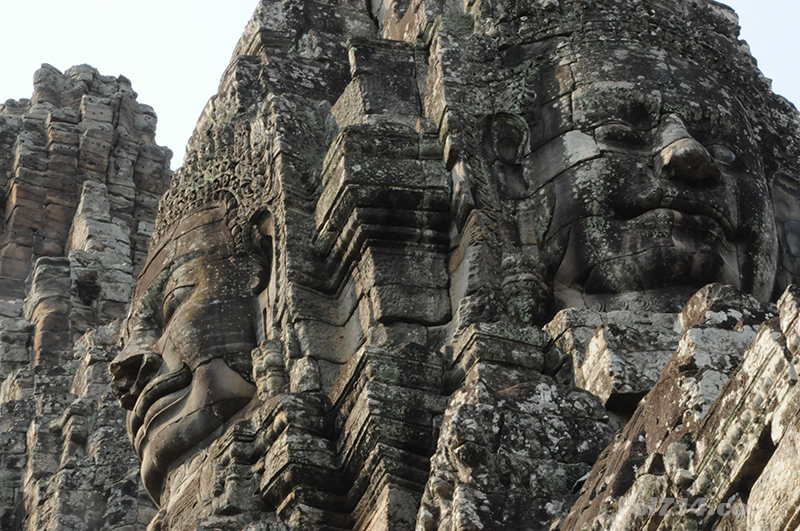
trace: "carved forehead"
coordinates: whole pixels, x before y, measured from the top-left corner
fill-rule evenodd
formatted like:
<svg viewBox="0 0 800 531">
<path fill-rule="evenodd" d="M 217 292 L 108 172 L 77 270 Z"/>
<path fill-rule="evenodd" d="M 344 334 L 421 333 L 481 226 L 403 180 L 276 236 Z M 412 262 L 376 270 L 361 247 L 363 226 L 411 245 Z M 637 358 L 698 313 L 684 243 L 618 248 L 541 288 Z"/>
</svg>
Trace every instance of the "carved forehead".
<svg viewBox="0 0 800 531">
<path fill-rule="evenodd" d="M 703 106 L 725 109 L 739 119 L 746 119 L 742 105 L 721 79 L 717 72 L 665 56 L 663 51 L 635 52 L 623 49 L 611 56 L 619 56 L 619 61 L 613 60 L 598 52 L 582 52 L 575 55 L 571 68 L 575 84 L 573 98 L 576 112 L 587 114 L 613 110 L 627 102 L 644 107 L 651 113 L 655 113 L 659 107 L 665 112 L 694 109 Z"/>
<path fill-rule="evenodd" d="M 752 147 L 750 139 L 752 135 L 750 114 L 716 72 L 666 56 L 665 52 L 657 50 L 638 52 L 621 48 L 609 58 L 600 51 L 585 51 L 575 54 L 575 59 L 571 66 L 576 87 L 571 96 L 575 127 L 590 127 L 612 119 L 623 120 L 640 129 L 649 129 L 658 124 L 662 114 L 679 114 L 690 128 L 713 137 L 728 139 L 749 151 Z"/>
<path fill-rule="evenodd" d="M 220 259 L 235 255 L 235 247 L 233 238 L 226 222 L 226 211 L 224 206 L 216 205 L 190 214 L 167 230 L 157 246 L 153 248 L 149 254 L 147 263 L 138 280 L 135 299 L 139 299 L 152 288 L 153 284 L 172 268 L 197 256 L 207 256 L 213 259 Z"/>
</svg>

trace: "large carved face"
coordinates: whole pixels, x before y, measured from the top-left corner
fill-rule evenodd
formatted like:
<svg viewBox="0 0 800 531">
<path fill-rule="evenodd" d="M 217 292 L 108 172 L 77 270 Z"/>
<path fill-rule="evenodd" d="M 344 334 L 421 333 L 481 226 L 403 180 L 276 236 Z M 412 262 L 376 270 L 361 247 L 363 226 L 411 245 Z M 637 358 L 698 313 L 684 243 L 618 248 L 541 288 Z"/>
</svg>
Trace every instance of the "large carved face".
<svg viewBox="0 0 800 531">
<path fill-rule="evenodd" d="M 252 399 L 255 389 L 251 382 L 251 351 L 256 345 L 254 307 L 251 282 L 258 269 L 253 259 L 235 253 L 233 239 L 220 206 L 194 213 L 173 227 L 150 254 L 148 262 L 140 277 L 131 312 L 127 322 L 125 347 L 111 365 L 113 377 L 112 388 L 123 406 L 129 410 L 127 427 L 135 450 L 142 461 L 142 480 L 151 496 L 158 504 L 169 468 L 181 461 L 210 435 L 228 423 Z"/>
<path fill-rule="evenodd" d="M 537 217 L 536 236 L 542 259 L 554 282 L 556 299 L 564 306 L 601 305 L 622 293 L 638 292 L 640 298 L 650 297 L 655 310 L 671 298 L 682 299 L 710 281 L 735 285 L 765 301 L 770 296 L 774 280 L 777 248 L 773 210 L 754 132 L 745 110 L 713 73 L 670 59 L 663 54 L 604 50 L 598 52 L 582 51 L 570 66 L 574 83 L 565 114 L 571 114 L 571 129 L 533 152 L 527 172 Z"/>
</svg>

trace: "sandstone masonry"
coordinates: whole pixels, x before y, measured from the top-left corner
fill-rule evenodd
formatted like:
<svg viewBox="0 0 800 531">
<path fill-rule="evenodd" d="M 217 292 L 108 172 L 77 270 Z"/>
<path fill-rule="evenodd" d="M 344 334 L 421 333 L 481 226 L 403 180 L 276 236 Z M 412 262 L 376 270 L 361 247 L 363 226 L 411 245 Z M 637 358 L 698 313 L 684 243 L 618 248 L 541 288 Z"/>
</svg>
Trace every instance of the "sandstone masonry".
<svg viewBox="0 0 800 531">
<path fill-rule="evenodd" d="M 11 530 L 144 529 L 154 512 L 151 501 L 140 494 L 137 461 L 125 436 L 124 419 L 110 393 L 108 366 L 117 349 L 118 319 L 124 316 L 152 229 L 158 200 L 169 181 L 171 151 L 154 144 L 156 116 L 152 108 L 138 102 L 128 78 L 103 76 L 89 65 L 76 66 L 63 73 L 46 64 L 35 74 L 33 98 L 0 104 L 0 190 L 2 213 L 0 228 L 0 467 L 0 528 Z"/>
</svg>

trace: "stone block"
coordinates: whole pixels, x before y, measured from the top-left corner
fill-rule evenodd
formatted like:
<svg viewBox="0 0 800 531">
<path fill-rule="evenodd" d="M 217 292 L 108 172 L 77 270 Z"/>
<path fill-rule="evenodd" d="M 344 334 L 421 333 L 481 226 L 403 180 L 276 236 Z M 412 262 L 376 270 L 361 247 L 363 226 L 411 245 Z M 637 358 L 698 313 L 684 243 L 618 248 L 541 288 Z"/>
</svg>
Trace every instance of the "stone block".
<svg viewBox="0 0 800 531">
<path fill-rule="evenodd" d="M 31 267 L 29 261 L 23 261 L 11 259 L 4 259 L 0 261 L 0 289 L 6 288 L 9 293 L 23 293 L 23 282 Z"/>
<path fill-rule="evenodd" d="M 108 301 L 101 301 L 97 306 L 97 315 L 101 322 L 110 322 L 116 319 L 122 319 L 126 317 L 128 312 L 128 302 Z"/>
<path fill-rule="evenodd" d="M 353 78 L 362 75 L 382 75 L 412 77 L 416 76 L 416 69 L 413 44 L 405 42 L 382 40 L 352 39 L 349 43 L 349 51 L 350 73 Z"/>
<path fill-rule="evenodd" d="M 680 333 L 696 326 L 713 326 L 725 329 L 734 329 L 746 326 L 757 327 L 763 322 L 772 317 L 771 313 L 764 311 L 760 303 L 752 296 L 744 293 L 733 287 L 720 284 L 710 284 L 699 291 L 689 300 L 681 312 L 676 327 Z"/>
<path fill-rule="evenodd" d="M 61 332 L 65 332 L 69 330 L 69 322 L 67 316 L 59 313 L 44 312 L 39 316 L 34 315 L 33 322 L 35 324 L 37 331 Z M 41 304 L 37 309 L 41 307 Z"/>
<path fill-rule="evenodd" d="M 23 305 L 21 300 L 0 300 L 0 318 L 11 318 L 12 324 L 17 319 L 22 317 L 22 309 Z M 5 327 L 9 321 L 5 319 L 0 319 L 1 326 Z"/>
<path fill-rule="evenodd" d="M 69 348 L 70 341 L 69 330 L 55 332 L 48 330 L 37 330 L 33 337 L 32 345 L 38 365 L 40 360 L 45 360 L 54 361 L 64 352 Z"/>
<path fill-rule="evenodd" d="M 375 313 L 375 319 L 384 323 L 388 323 L 399 320 L 404 321 L 411 321 L 429 325 L 442 324 L 449 320 L 450 314 L 450 299 L 446 289 L 429 288 L 391 284 L 385 284 L 373 287 L 369 294 Z"/>
<path fill-rule="evenodd" d="M 73 125 L 61 122 L 55 122 L 49 124 L 47 131 L 48 141 L 48 147 L 52 152 L 54 144 L 55 145 L 77 146 L 79 142 L 79 129 Z"/>
<path fill-rule="evenodd" d="M 0 251 L 0 260 L 13 260 L 23 262 L 30 262 L 32 255 L 32 249 L 28 246 L 11 243 L 7 243 Z"/>
<path fill-rule="evenodd" d="M 108 155 L 103 153 L 97 153 L 87 150 L 81 150 L 78 159 L 78 167 L 84 170 L 105 173 L 108 165 L 109 159 Z M 103 149 L 98 147 L 98 150 Z M 94 143 L 98 146 L 100 144 Z"/>
<path fill-rule="evenodd" d="M 67 226 L 71 224 L 75 211 L 74 207 L 57 204 L 49 204 L 44 207 L 44 219 L 50 224 L 54 224 L 62 227 L 62 232 L 64 226 Z"/>
<path fill-rule="evenodd" d="M 382 348 L 362 347 L 352 356 L 341 370 L 338 378 L 329 394 L 334 404 L 346 400 L 359 379 L 365 378 L 370 381 L 411 389 L 425 390 L 431 392 L 441 388 L 442 368 L 438 355 L 419 345 L 407 344 L 392 350 L 387 350 Z"/>
<path fill-rule="evenodd" d="M 29 145 L 20 145 L 15 154 L 14 161 L 14 165 L 16 172 L 21 168 L 36 171 L 47 171 L 48 157 L 47 151 L 43 148 L 39 148 Z"/>
<path fill-rule="evenodd" d="M 421 497 L 419 493 L 394 485 L 389 484 L 384 487 L 370 513 L 367 521 L 358 528 L 366 531 L 411 531 L 415 530 L 417 508 Z"/>
<path fill-rule="evenodd" d="M 364 254 L 360 266 L 362 290 L 375 285 L 400 284 L 410 287 L 429 288 L 438 289 L 447 287 L 448 281 L 444 254 L 440 253 L 411 250 L 394 251 L 371 248 Z"/>
<path fill-rule="evenodd" d="M 453 360 L 466 374 L 479 361 L 503 363 L 513 366 L 525 367 L 540 372 L 544 369 L 545 361 L 545 352 L 549 347 L 549 337 L 537 328 L 516 326 L 505 323 L 479 323 L 471 326 L 460 336 L 453 346 Z"/>
<path fill-rule="evenodd" d="M 359 206 L 381 208 L 385 213 L 384 224 L 391 225 L 391 211 L 396 210 L 420 210 L 429 212 L 444 211 L 449 203 L 448 183 L 443 172 L 435 171 L 442 168 L 437 164 L 431 164 L 426 161 L 399 159 L 389 168 L 379 162 L 377 158 L 358 156 L 343 156 L 330 173 L 324 176 L 325 187 L 316 207 L 316 221 L 318 229 L 337 230 L 345 221 L 354 207 Z"/>
<path fill-rule="evenodd" d="M 3 340 L 0 344 L 0 363 L 5 367 L 14 367 L 18 364 L 28 363 L 30 360 L 30 356 L 28 348 L 25 343 L 19 344 L 6 343 L 4 337 L 0 336 Z M 27 341 L 27 334 L 25 338 Z"/>
<path fill-rule="evenodd" d="M 6 226 L 27 228 L 35 230 L 41 226 L 43 219 L 43 211 L 39 208 L 35 209 L 23 206 L 15 206 L 10 210 L 6 210 Z"/>
<path fill-rule="evenodd" d="M 41 209 L 43 204 L 43 195 L 41 190 L 21 182 L 14 182 L 6 199 L 6 211 L 11 211 L 15 206 L 20 206 L 32 209 Z"/>
<path fill-rule="evenodd" d="M 109 184 L 108 187 L 108 192 L 110 196 L 116 196 L 124 199 L 128 201 L 132 210 L 133 205 L 133 201 L 135 198 L 136 191 L 134 187 L 130 186 L 124 186 Z"/>
<path fill-rule="evenodd" d="M 51 110 L 48 116 L 46 124 L 49 127 L 59 124 L 70 124 L 75 125 L 79 123 L 80 119 L 79 111 L 70 107 L 60 107 Z"/>
<path fill-rule="evenodd" d="M 62 256 L 64 252 L 64 246 L 63 241 L 67 239 L 65 234 L 63 237 L 58 239 L 62 241 L 60 241 L 50 238 L 42 237 L 44 238 L 37 238 L 33 250 L 34 254 L 38 256 L 50 256 L 48 257 Z"/>
<path fill-rule="evenodd" d="M 30 247 L 33 243 L 34 233 L 33 229 L 26 227 L 11 227 L 6 230 L 3 235 L 8 243 L 23 245 Z"/>
<path fill-rule="evenodd" d="M 69 224 L 46 223 L 41 230 L 37 232 L 37 237 L 35 241 L 43 240 L 48 240 L 51 242 L 58 243 L 63 248 L 64 243 L 68 239 L 71 220 Z M 46 221 L 50 221 L 48 218 Z"/>
<path fill-rule="evenodd" d="M 304 319 L 297 322 L 297 332 L 301 350 L 314 358 L 338 364 L 344 363 L 364 341 L 364 335 L 359 323 L 358 314 L 348 320 L 345 326 L 338 326 L 312 319 Z"/>
<path fill-rule="evenodd" d="M 44 185 L 48 180 L 45 173 L 41 171 L 37 171 L 26 168 L 16 168 L 15 180 L 18 182 L 25 183 L 35 187 L 45 188 Z"/>
<path fill-rule="evenodd" d="M 81 101 L 80 111 L 84 120 L 94 120 L 100 122 L 112 123 L 114 116 L 114 109 L 105 101 L 86 95 L 84 95 Z"/>
<path fill-rule="evenodd" d="M 672 330 L 653 326 L 642 327 L 618 325 L 603 325 L 596 330 L 589 344 L 582 364 L 576 366 L 576 374 L 579 386 L 600 397 L 611 411 L 632 413 L 641 398 L 649 391 L 658 379 L 662 370 L 678 345 L 678 337 Z"/>
<path fill-rule="evenodd" d="M 263 461 L 265 468 L 261 478 L 261 493 L 271 500 L 283 500 L 292 486 L 308 474 L 317 475 L 320 479 L 330 474 L 336 467 L 332 454 L 325 439 L 295 428 L 290 427 L 275 440 Z"/>
</svg>

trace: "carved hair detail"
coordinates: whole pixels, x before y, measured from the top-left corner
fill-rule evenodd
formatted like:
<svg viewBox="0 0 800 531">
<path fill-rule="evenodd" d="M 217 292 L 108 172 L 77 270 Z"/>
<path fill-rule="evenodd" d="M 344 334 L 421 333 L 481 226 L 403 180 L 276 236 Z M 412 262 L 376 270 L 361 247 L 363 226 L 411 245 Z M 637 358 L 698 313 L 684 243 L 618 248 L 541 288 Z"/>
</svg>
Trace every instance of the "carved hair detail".
<svg viewBox="0 0 800 531">
<path fill-rule="evenodd" d="M 160 201 L 156 224 L 150 244 L 151 249 L 156 247 L 168 227 L 193 212 L 215 203 L 224 203 L 226 207 L 226 222 L 233 236 L 237 253 L 250 253 L 252 249 L 254 223 L 260 223 L 264 217 L 263 213 L 273 194 L 270 189 L 271 181 L 265 175 L 243 169 L 245 165 L 237 165 L 233 171 L 209 172 L 198 175 L 182 169 L 176 173 L 168 190 Z"/>
</svg>

